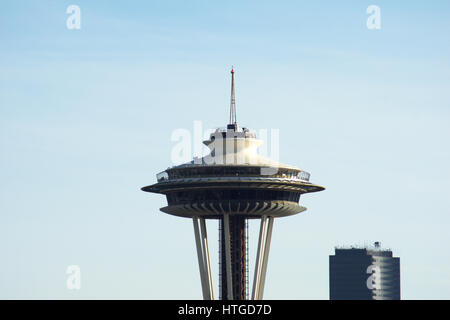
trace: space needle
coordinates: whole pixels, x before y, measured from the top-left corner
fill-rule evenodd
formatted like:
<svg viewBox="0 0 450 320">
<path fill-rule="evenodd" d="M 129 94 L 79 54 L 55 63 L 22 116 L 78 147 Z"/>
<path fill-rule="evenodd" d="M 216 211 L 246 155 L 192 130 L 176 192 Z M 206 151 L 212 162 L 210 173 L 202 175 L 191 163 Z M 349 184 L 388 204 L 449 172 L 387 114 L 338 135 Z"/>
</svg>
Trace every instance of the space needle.
<svg viewBox="0 0 450 320">
<path fill-rule="evenodd" d="M 286 217 L 305 211 L 305 207 L 299 205 L 300 195 L 324 190 L 324 187 L 309 182 L 310 174 L 296 167 L 280 163 L 258 154 L 257 149 L 262 143 L 253 132 L 244 127 L 240 127 L 237 122 L 235 98 L 235 71 L 231 69 L 231 94 L 229 122 L 225 129 L 217 128 L 204 143 L 210 150 L 209 155 L 199 158 L 195 158 L 190 162 L 169 168 L 157 175 L 157 183 L 142 188 L 143 191 L 162 194 L 167 197 L 167 206 L 160 208 L 162 212 L 176 216 L 191 219 L 193 223 L 203 298 L 207 300 L 214 299 L 214 293 L 211 270 L 206 221 L 214 219 L 219 221 L 219 299 L 228 300 L 259 300 L 263 298 L 274 218 Z M 260 219 L 260 224 L 254 275 L 252 283 L 252 291 L 250 296 L 248 264 L 248 219 Z"/>
</svg>

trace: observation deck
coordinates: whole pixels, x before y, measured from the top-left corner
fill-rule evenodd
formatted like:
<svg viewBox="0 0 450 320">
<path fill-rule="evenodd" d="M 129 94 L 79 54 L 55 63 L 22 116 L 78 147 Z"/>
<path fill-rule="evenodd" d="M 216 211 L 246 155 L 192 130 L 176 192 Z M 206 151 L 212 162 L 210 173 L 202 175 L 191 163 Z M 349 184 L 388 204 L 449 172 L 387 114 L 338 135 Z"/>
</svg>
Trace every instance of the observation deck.
<svg viewBox="0 0 450 320">
<path fill-rule="evenodd" d="M 191 162 L 172 167 L 162 172 L 157 174 L 157 183 L 142 188 L 143 191 L 164 194 L 167 198 L 168 205 L 159 210 L 166 213 L 178 216 L 191 218 L 195 216 L 200 216 L 206 218 L 219 218 L 225 213 L 232 215 L 243 215 L 247 218 L 259 218 L 264 215 L 279 217 L 288 216 L 307 210 L 298 204 L 301 194 L 322 191 L 323 187 L 309 182 L 310 174 L 298 168 L 281 163 L 258 155 L 256 149 L 262 142 L 256 139 L 256 135 L 247 129 L 229 125 L 227 129 L 218 129 L 203 143 L 211 149 L 211 153 L 207 157 L 193 159 Z"/>
</svg>

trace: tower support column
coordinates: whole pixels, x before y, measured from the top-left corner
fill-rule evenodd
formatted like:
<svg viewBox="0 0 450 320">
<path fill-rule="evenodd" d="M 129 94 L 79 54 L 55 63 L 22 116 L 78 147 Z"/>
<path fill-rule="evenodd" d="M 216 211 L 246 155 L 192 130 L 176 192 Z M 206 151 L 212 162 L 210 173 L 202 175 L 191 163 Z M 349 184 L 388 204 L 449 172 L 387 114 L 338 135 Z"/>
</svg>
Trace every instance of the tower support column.
<svg viewBox="0 0 450 320">
<path fill-rule="evenodd" d="M 259 291 L 258 300 L 262 300 L 263 298 L 265 283 L 267 268 L 269 255 L 271 240 L 273 227 L 274 217 L 268 217 L 268 222 L 266 238 L 264 250 L 264 255 L 262 264 L 261 277 L 261 282 Z"/>
<path fill-rule="evenodd" d="M 210 259 L 209 249 L 207 236 L 206 223 L 204 218 L 199 218 L 200 222 L 202 242 L 204 262 L 205 264 L 205 268 L 207 284 L 209 293 L 209 298 L 210 300 L 214 300 L 214 294 L 212 278 Z"/>
<path fill-rule="evenodd" d="M 201 283 L 203 296 L 203 300 L 209 300 L 213 299 L 212 281 L 210 265 L 209 252 L 207 238 L 206 227 L 205 222 L 203 218 L 198 218 L 196 215 L 193 219 L 194 231 L 197 253 Z M 199 228 L 199 221 L 200 219 L 201 230 L 201 234 Z"/>
<path fill-rule="evenodd" d="M 255 266 L 254 280 L 253 285 L 252 300 L 261 300 L 263 296 L 266 274 L 268 262 L 268 257 L 269 253 L 272 234 L 274 217 L 262 216 L 261 220 L 259 236 L 258 243 L 257 254 Z"/>
<path fill-rule="evenodd" d="M 252 296 L 252 300 L 256 300 L 257 299 L 256 295 L 258 291 L 260 274 L 261 272 L 261 265 L 263 253 L 264 244 L 265 232 L 266 216 L 263 216 L 261 219 L 259 235 L 258 240 L 257 255 L 256 257 L 255 268 L 253 285 Z"/>
</svg>

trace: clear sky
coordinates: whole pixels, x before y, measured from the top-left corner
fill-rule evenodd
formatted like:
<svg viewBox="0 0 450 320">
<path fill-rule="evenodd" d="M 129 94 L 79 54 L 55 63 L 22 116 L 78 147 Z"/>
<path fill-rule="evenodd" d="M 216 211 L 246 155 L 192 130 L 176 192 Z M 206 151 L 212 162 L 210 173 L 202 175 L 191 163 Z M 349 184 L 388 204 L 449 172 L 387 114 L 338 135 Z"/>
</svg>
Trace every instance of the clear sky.
<svg viewBox="0 0 450 320">
<path fill-rule="evenodd" d="M 304 213 L 275 221 L 265 293 L 267 299 L 328 299 L 328 257 L 337 245 L 368 244 L 378 240 L 401 258 L 402 299 L 450 299 L 450 168 L 450 41 L 450 3 L 446 1 L 127 1 L 6 1 L 0 3 L 0 298 L 71 298 L 200 299 L 201 294 L 192 222 L 160 213 L 159 208 L 166 204 L 163 196 L 141 192 L 140 187 L 154 183 L 156 174 L 171 165 L 172 132 L 178 128 L 193 129 L 193 120 L 201 120 L 205 129 L 225 125 L 228 119 L 230 65 L 235 65 L 238 123 L 256 129 L 280 129 L 280 160 L 311 172 L 311 181 L 326 187 L 326 191 L 302 196 L 301 203 L 309 209 Z M 75 264 L 81 267 L 81 290 L 66 289 L 66 267 Z M 381 30 L 368 30 L 366 8 L 373 3 L 381 8 Z M 67 6 L 74 4 L 81 8 L 81 30 L 67 29 Z M 217 252 L 217 223 L 208 223 L 211 250 Z M 251 223 L 250 245 L 252 262 L 258 225 Z M 214 278 L 217 293 L 217 254 L 212 255 Z"/>
</svg>

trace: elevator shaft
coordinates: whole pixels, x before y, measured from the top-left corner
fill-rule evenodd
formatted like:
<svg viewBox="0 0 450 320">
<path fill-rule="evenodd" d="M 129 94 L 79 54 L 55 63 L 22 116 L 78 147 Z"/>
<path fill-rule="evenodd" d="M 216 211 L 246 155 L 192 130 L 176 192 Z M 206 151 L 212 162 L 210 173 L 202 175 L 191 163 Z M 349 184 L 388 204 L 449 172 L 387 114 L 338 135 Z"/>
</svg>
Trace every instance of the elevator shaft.
<svg viewBox="0 0 450 320">
<path fill-rule="evenodd" d="M 232 294 L 234 300 L 246 300 L 248 297 L 248 234 L 247 220 L 242 216 L 237 215 L 229 217 L 229 231 L 231 264 Z M 220 298 L 224 300 L 228 300 L 228 288 L 226 260 L 226 241 L 224 223 L 224 218 L 222 217 L 219 221 L 219 248 L 220 252 L 219 259 L 219 264 Z"/>
</svg>

